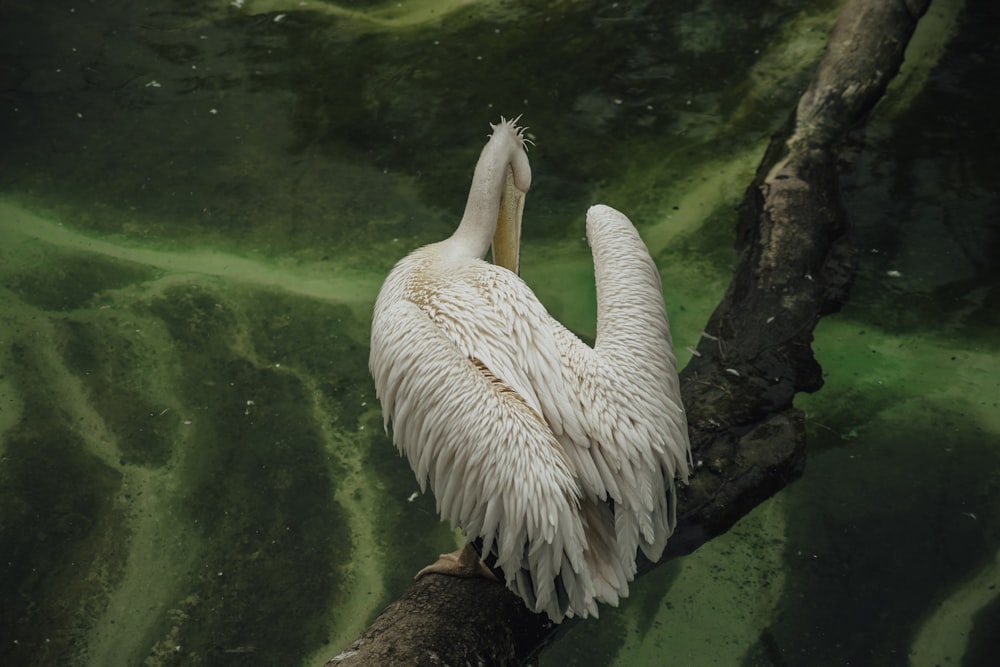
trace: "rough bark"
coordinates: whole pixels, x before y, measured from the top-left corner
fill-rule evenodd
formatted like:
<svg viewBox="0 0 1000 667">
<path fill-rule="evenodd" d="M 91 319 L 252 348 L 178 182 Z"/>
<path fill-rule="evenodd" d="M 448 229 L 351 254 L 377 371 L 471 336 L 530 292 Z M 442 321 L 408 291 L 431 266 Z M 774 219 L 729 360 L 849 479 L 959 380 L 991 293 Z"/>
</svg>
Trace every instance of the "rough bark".
<svg viewBox="0 0 1000 667">
<path fill-rule="evenodd" d="M 849 0 L 838 18 L 826 53 L 807 91 L 803 94 L 785 129 L 774 137 L 740 206 L 737 245 L 739 259 L 731 285 L 707 324 L 696 355 L 680 375 L 697 469 L 681 492 L 679 524 L 660 563 L 688 553 L 730 528 L 738 519 L 800 475 L 805 463 L 804 415 L 791 405 L 796 392 L 814 392 L 822 386 L 821 370 L 811 350 L 814 328 L 821 316 L 837 310 L 846 299 L 854 271 L 854 250 L 838 185 L 865 121 L 901 64 L 906 45 L 931 0 Z M 521 665 L 560 630 L 541 615 L 531 614 L 513 594 L 494 582 L 429 576 L 416 583 L 380 615 L 360 638 L 327 663 L 328 667 L 351 665 Z M 640 574 L 654 565 L 642 562 Z"/>
</svg>

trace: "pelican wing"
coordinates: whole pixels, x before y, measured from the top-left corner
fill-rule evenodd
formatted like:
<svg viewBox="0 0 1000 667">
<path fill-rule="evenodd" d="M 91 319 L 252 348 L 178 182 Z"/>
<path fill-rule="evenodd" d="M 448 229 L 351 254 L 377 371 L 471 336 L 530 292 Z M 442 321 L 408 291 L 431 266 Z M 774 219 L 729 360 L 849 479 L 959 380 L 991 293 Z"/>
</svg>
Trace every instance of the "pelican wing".
<svg viewBox="0 0 1000 667">
<path fill-rule="evenodd" d="M 608 206 L 594 206 L 587 212 L 587 236 L 593 252 L 598 306 L 597 338 L 592 350 L 564 329 L 558 335 L 566 373 L 578 386 L 579 410 L 592 443 L 588 449 L 568 449 L 572 460 L 582 470 L 593 464 L 609 497 L 614 500 L 615 526 L 620 557 L 633 574 L 637 546 L 653 561 L 658 560 L 676 523 L 675 476 L 686 481 L 689 471 L 690 449 L 685 412 L 682 405 L 671 335 L 658 271 L 636 229 L 624 214 Z"/>
<path fill-rule="evenodd" d="M 690 447 L 659 273 L 639 235 L 627 217 L 608 206 L 593 206 L 587 213 L 588 238 L 593 249 L 598 296 L 598 337 L 592 349 L 550 316 L 527 286 L 510 273 L 492 270 L 486 292 L 491 315 L 505 322 L 504 359 L 497 364 L 505 378 L 510 377 L 530 395 L 571 461 L 585 496 L 599 500 L 613 499 L 618 555 L 629 576 L 634 573 L 636 548 L 641 548 L 654 561 L 658 559 L 676 523 L 674 478 L 687 479 Z M 480 340 L 476 346 L 490 347 L 490 340 Z"/>
<path fill-rule="evenodd" d="M 471 537 L 483 537 L 485 549 L 493 549 L 510 585 L 534 610 L 545 611 L 557 621 L 567 612 L 596 613 L 594 578 L 588 571 L 585 553 L 592 529 L 581 512 L 581 493 L 568 458 L 535 406 L 490 366 L 502 357 L 467 343 L 483 334 L 468 334 L 479 326 L 474 317 L 445 307 L 459 292 L 471 288 L 468 283 L 449 284 L 431 295 L 424 293 L 415 301 L 405 298 L 378 305 L 373 325 L 371 369 L 386 418 L 392 420 L 394 442 L 411 463 L 422 489 L 429 480 L 441 514 Z M 617 582 L 620 574 L 607 576 Z M 602 538 L 613 543 L 613 535 Z"/>
</svg>

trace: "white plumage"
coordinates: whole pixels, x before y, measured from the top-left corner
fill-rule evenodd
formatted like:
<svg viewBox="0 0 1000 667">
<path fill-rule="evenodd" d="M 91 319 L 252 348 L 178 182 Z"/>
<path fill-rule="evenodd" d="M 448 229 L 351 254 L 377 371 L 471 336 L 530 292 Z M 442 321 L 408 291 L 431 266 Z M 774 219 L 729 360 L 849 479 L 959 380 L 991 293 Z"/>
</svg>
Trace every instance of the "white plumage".
<svg viewBox="0 0 1000 667">
<path fill-rule="evenodd" d="M 440 514 L 462 529 L 469 540 L 482 537 L 485 553 L 492 550 L 509 586 L 532 608 L 559 622 L 565 616 L 597 615 L 597 603 L 617 604 L 636 572 L 636 549 L 657 561 L 675 525 L 675 478 L 687 479 L 690 449 L 659 274 L 636 230 L 624 215 L 607 206 L 593 206 L 587 213 L 587 236 L 593 252 L 598 304 L 597 338 L 592 349 L 552 318 L 517 273 L 516 245 L 511 269 L 482 261 L 495 233 L 494 259 L 511 257 L 496 244 L 519 239 L 523 197 L 531 181 L 521 130 L 502 118 L 480 156 L 463 220 L 451 238 L 420 248 L 401 260 L 386 279 L 376 303 L 372 326 L 370 367 L 387 424 L 392 420 L 394 443 L 408 459 L 423 490 L 429 480 Z"/>
</svg>

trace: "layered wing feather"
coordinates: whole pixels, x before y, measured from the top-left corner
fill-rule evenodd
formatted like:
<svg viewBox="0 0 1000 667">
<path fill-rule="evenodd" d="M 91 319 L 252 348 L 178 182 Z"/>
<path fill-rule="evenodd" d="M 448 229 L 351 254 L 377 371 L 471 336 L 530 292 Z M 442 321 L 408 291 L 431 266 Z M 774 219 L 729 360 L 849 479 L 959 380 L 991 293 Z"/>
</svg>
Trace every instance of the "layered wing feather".
<svg viewBox="0 0 1000 667">
<path fill-rule="evenodd" d="M 687 481 L 690 463 L 690 445 L 659 272 L 635 228 L 625 215 L 608 206 L 593 206 L 587 213 L 587 237 L 593 251 L 598 308 L 597 336 L 592 350 L 567 331 L 559 334 L 565 370 L 578 384 L 579 410 L 592 443 L 584 452 L 576 448 L 574 462 L 581 469 L 591 461 L 601 475 L 601 484 L 613 501 L 620 556 L 633 573 L 637 546 L 653 561 L 658 560 L 676 523 L 675 478 Z"/>
</svg>

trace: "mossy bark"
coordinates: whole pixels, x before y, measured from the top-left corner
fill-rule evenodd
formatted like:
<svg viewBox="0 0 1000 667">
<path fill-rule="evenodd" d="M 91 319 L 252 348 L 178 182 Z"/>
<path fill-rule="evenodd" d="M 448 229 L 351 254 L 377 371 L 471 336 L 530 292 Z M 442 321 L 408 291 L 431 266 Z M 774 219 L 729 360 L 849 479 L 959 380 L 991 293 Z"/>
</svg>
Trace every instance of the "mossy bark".
<svg viewBox="0 0 1000 667">
<path fill-rule="evenodd" d="M 681 492 L 679 525 L 661 562 L 689 553 L 726 530 L 749 511 L 802 474 L 805 462 L 804 415 L 792 405 L 795 393 L 817 391 L 822 385 L 821 369 L 812 352 L 813 329 L 823 315 L 837 311 L 846 300 L 856 265 L 847 214 L 840 197 L 840 181 L 858 147 L 865 120 L 898 70 L 911 35 L 931 0 L 849 0 L 837 20 L 825 55 L 784 130 L 773 138 L 740 207 L 737 236 L 738 264 L 730 286 L 706 326 L 696 355 L 680 375 L 697 469 Z M 543 615 L 531 614 L 513 594 L 493 582 L 430 576 L 418 581 L 376 619 L 366 632 L 326 665 L 521 665 L 560 630 Z M 640 573 L 655 565 L 642 563 Z"/>
</svg>

